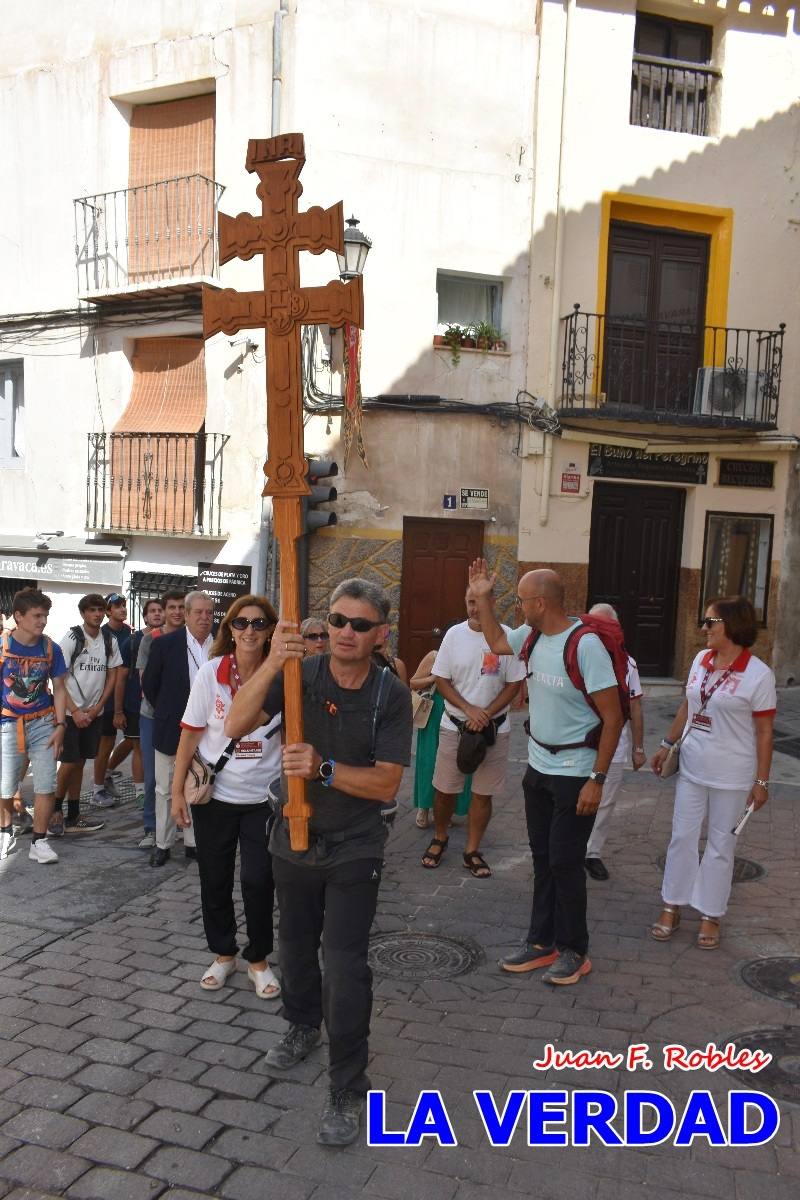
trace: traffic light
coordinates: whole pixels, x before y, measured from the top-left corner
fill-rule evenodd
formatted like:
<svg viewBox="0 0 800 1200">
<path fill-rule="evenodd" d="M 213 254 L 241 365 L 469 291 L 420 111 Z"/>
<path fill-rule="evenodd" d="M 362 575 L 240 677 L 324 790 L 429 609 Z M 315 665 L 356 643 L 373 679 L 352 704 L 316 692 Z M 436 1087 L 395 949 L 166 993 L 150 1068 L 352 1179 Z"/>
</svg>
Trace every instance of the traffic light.
<svg viewBox="0 0 800 1200">
<path fill-rule="evenodd" d="M 334 461 L 309 457 L 308 462 L 307 478 L 311 488 L 311 494 L 303 498 L 303 533 L 311 533 L 317 529 L 336 525 L 338 521 L 336 513 L 331 511 L 318 511 L 315 506 L 335 501 L 338 496 L 337 489 L 329 483 L 320 482 L 338 476 L 339 471 L 338 464 Z"/>
</svg>

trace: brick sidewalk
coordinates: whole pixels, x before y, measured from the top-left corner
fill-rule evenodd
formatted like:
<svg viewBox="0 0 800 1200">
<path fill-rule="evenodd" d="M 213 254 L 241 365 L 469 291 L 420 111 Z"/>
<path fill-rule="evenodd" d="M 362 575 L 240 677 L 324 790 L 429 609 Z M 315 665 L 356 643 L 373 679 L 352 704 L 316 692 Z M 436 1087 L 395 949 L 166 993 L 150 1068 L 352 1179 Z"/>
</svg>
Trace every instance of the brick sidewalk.
<svg viewBox="0 0 800 1200">
<path fill-rule="evenodd" d="M 376 976 L 371 1069 L 373 1086 L 386 1089 L 388 1128 L 405 1127 L 421 1088 L 440 1089 L 458 1139 L 457 1148 L 368 1149 L 364 1138 L 346 1151 L 326 1151 L 313 1141 L 324 1094 L 324 1047 L 285 1078 L 269 1073 L 262 1054 L 284 1026 L 275 1006 L 256 999 L 242 970 L 222 993 L 203 993 L 196 982 L 209 960 L 200 922 L 196 867 L 178 859 L 164 871 L 153 871 L 135 845 L 139 818 L 128 805 L 112 813 L 101 835 L 57 842 L 61 863 L 47 869 L 28 862 L 26 838 L 0 868 L 3 920 L 0 930 L 0 1197 L 67 1196 L 75 1200 L 215 1196 L 238 1200 L 374 1197 L 437 1200 L 496 1200 L 497 1195 L 628 1200 L 646 1187 L 649 1200 L 706 1197 L 794 1199 L 800 1189 L 799 1116 L 793 1105 L 782 1103 L 783 1126 L 770 1145 L 756 1149 L 657 1146 L 646 1149 L 530 1149 L 520 1128 L 508 1149 L 490 1148 L 470 1093 L 490 1087 L 500 1107 L 509 1088 L 656 1088 L 678 1103 L 694 1088 L 709 1088 L 722 1112 L 728 1090 L 744 1085 L 723 1073 L 668 1074 L 657 1066 L 644 1077 L 612 1071 L 535 1073 L 529 1064 L 550 1040 L 565 1048 L 623 1049 L 631 1040 L 648 1042 L 655 1055 L 670 1040 L 703 1047 L 749 1030 L 800 1025 L 797 1007 L 751 991 L 738 977 L 741 963 L 764 955 L 800 953 L 797 922 L 798 824 L 793 783 L 777 786 L 766 810 L 750 823 L 741 852 L 767 868 L 761 880 L 735 885 L 720 952 L 702 955 L 692 945 L 697 923 L 690 915 L 672 942 L 657 945 L 645 933 L 659 906 L 659 858 L 669 838 L 672 788 L 647 773 L 627 774 L 606 857 L 613 879 L 589 884 L 593 973 L 574 988 L 548 989 L 538 977 L 502 975 L 495 960 L 525 938 L 531 875 L 519 786 L 525 751 L 524 736 L 515 718 L 510 786 L 498 800 L 484 849 L 494 873 L 490 881 L 475 880 L 461 867 L 464 829 L 455 829 L 441 868 L 427 872 L 418 865 L 427 837 L 403 810 L 389 845 L 375 934 L 406 931 L 463 939 L 479 951 L 476 968 L 452 980 L 396 980 Z M 654 745 L 675 700 L 659 700 L 648 707 L 649 744 Z M 774 778 L 796 779 L 797 760 L 781 755 Z M 792 694 L 779 723 L 797 728 L 797 704 Z"/>
</svg>

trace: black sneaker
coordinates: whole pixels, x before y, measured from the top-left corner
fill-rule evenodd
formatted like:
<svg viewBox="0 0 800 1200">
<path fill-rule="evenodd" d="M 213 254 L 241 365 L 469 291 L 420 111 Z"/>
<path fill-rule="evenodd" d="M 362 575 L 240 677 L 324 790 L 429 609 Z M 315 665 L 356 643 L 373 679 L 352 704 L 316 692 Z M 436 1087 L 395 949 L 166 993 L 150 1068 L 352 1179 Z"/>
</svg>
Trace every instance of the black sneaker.
<svg viewBox="0 0 800 1200">
<path fill-rule="evenodd" d="M 609 872 L 605 865 L 599 857 L 586 857 L 584 864 L 585 870 L 590 877 L 599 881 L 605 881 L 609 879 Z"/>
<path fill-rule="evenodd" d="M 347 1146 L 356 1140 L 359 1134 L 361 1115 L 364 1104 L 364 1096 L 348 1089 L 336 1089 L 331 1087 L 326 1105 L 323 1111 L 317 1135 L 317 1143 L 329 1146 Z"/>
<path fill-rule="evenodd" d="M 527 942 L 518 953 L 499 960 L 499 966 L 505 971 L 519 973 L 531 971 L 535 969 L 549 966 L 556 961 L 559 952 L 553 947 L 545 948 Z"/>
<path fill-rule="evenodd" d="M 542 977 L 543 982 L 556 985 L 568 985 L 577 983 L 582 976 L 591 972 L 592 964 L 588 957 L 569 949 L 565 949 L 560 952 L 556 961 L 549 968 Z"/>
<path fill-rule="evenodd" d="M 64 832 L 68 834 L 78 833 L 80 834 L 94 832 L 98 831 L 104 827 L 105 822 L 90 818 L 79 817 L 77 818 L 67 818 L 64 822 Z"/>
<path fill-rule="evenodd" d="M 269 1066 L 284 1070 L 292 1067 L 304 1059 L 320 1041 L 321 1037 L 319 1029 L 311 1026 L 296 1024 L 292 1024 L 282 1039 L 266 1053 L 265 1063 Z"/>
</svg>

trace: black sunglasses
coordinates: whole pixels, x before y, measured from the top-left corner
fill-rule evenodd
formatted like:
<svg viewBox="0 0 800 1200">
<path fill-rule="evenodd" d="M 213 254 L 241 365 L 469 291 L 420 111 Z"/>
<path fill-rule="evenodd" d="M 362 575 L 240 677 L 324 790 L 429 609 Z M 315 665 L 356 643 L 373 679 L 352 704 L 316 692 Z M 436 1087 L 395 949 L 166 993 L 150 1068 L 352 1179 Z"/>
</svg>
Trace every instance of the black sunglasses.
<svg viewBox="0 0 800 1200">
<path fill-rule="evenodd" d="M 327 618 L 328 623 L 335 628 L 343 630 L 349 623 L 355 633 L 366 633 L 372 629 L 385 624 L 383 620 L 372 621 L 368 619 L 359 617 L 349 617 L 342 613 L 334 612 L 330 612 Z"/>
<path fill-rule="evenodd" d="M 710 618 L 706 617 L 699 622 L 699 628 L 703 629 L 708 627 L 716 623 L 724 623 L 724 618 Z"/>
<path fill-rule="evenodd" d="M 238 631 L 245 631 L 250 625 L 255 632 L 261 632 L 270 628 L 273 623 L 264 617 L 249 619 L 239 616 L 231 619 L 230 626 Z"/>
<path fill-rule="evenodd" d="M 325 631 L 321 631 L 314 633 L 307 633 L 301 636 L 308 640 L 329 641 L 329 634 Z"/>
</svg>

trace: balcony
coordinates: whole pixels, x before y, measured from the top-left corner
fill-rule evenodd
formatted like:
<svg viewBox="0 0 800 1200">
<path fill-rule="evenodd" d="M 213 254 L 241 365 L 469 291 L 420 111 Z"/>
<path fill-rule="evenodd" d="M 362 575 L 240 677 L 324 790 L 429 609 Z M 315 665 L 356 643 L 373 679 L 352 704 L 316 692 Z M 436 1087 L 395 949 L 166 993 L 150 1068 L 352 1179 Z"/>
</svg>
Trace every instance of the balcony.
<svg viewBox="0 0 800 1200">
<path fill-rule="evenodd" d="M 74 202 L 76 263 L 80 298 L 96 300 L 168 287 L 174 290 L 218 279 L 219 267 L 217 232 L 218 204 L 225 187 L 201 175 L 190 175 L 142 186 L 78 198 Z"/>
<path fill-rule="evenodd" d="M 582 312 L 578 304 L 564 320 L 560 415 L 564 417 L 584 416 L 651 423 L 771 430 L 777 428 L 783 344 L 785 324 L 774 330 L 705 326 Z"/>
<path fill-rule="evenodd" d="M 201 432 L 196 434 L 127 433 L 88 434 L 87 501 L 86 529 L 92 532 L 221 538 L 221 516 L 223 451 L 229 435 Z"/>
<path fill-rule="evenodd" d="M 722 73 L 716 68 L 694 62 L 688 62 L 634 52 L 633 56 L 630 113 L 630 124 L 667 131 L 703 136 L 709 135 L 709 114 L 714 88 Z"/>
</svg>

